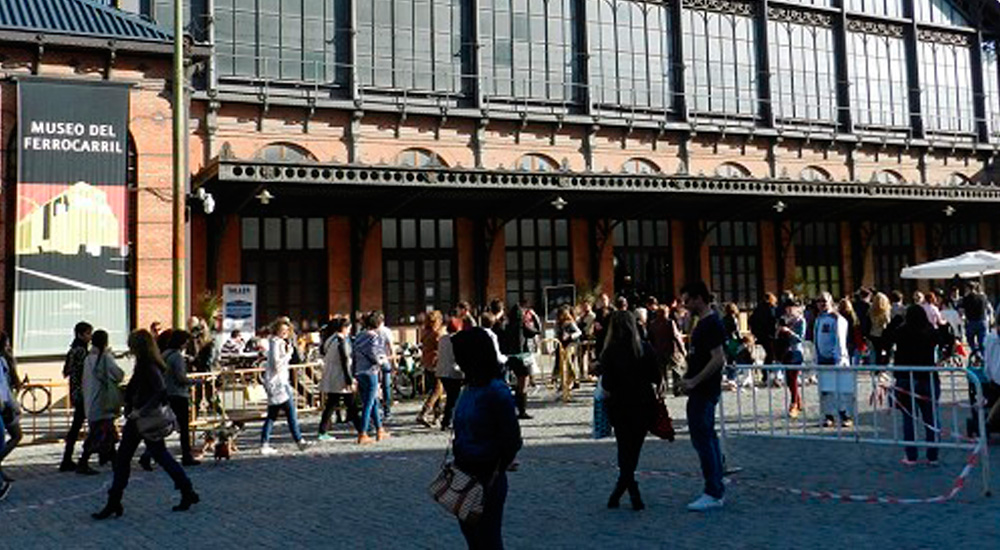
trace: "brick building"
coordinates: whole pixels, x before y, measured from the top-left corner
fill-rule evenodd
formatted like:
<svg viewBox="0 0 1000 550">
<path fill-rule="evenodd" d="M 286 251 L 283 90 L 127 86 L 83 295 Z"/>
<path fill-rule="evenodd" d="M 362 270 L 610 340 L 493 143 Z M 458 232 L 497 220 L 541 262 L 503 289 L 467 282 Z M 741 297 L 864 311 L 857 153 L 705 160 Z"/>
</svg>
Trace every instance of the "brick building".
<svg viewBox="0 0 1000 550">
<path fill-rule="evenodd" d="M 991 211 L 1000 200 L 994 168 L 1000 137 L 1000 81 L 996 52 L 1000 6 L 988 0 L 665 0 L 191 0 L 186 31 L 213 54 L 194 68 L 190 144 L 192 184 L 212 192 L 218 206 L 211 216 L 192 210 L 189 244 L 192 294 L 234 283 L 258 284 L 260 319 L 286 314 L 305 320 L 356 309 L 383 308 L 396 323 L 428 308 L 448 308 L 459 298 L 481 303 L 493 297 L 540 299 L 541 288 L 562 284 L 613 291 L 629 286 L 667 298 L 687 279 L 706 278 L 722 299 L 751 305 L 764 290 L 848 292 L 862 284 L 894 289 L 901 266 L 975 248 L 998 248 L 1000 233 Z M 138 193 L 136 323 L 167 317 L 168 205 L 152 194 Z M 132 118 L 154 129 L 136 145 L 140 186 L 168 186 L 167 131 L 169 105 L 162 92 L 149 94 L 151 114 Z M 117 2 L 169 27 L 170 1 Z"/>
</svg>

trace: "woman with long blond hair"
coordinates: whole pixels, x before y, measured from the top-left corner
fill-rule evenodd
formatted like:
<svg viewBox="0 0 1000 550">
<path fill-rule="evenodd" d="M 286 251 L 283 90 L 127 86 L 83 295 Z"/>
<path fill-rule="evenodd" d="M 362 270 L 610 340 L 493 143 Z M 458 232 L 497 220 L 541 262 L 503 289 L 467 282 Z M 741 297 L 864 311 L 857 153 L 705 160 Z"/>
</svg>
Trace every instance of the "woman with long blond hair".
<svg viewBox="0 0 1000 550">
<path fill-rule="evenodd" d="M 890 357 L 891 343 L 887 341 L 884 335 L 887 328 L 892 318 L 892 309 L 890 301 L 886 294 L 879 292 L 874 296 L 869 314 L 871 322 L 871 330 L 869 335 L 873 348 L 875 363 L 877 365 L 888 365 Z"/>
<path fill-rule="evenodd" d="M 438 359 L 438 344 L 442 337 L 446 334 L 443 319 L 443 314 L 437 309 L 427 314 L 420 336 L 421 344 L 421 363 L 424 371 L 425 381 L 425 387 L 432 388 L 417 417 L 417 422 L 427 427 L 432 427 L 439 417 L 442 408 L 440 404 L 444 395 L 444 388 L 442 382 L 436 377 L 436 367 Z M 432 419 L 427 418 L 432 414 Z"/>
<path fill-rule="evenodd" d="M 185 511 L 200 500 L 184 470 L 167 450 L 161 434 L 141 434 L 138 426 L 140 417 L 151 418 L 166 405 L 169 411 L 164 375 L 167 367 L 150 332 L 141 329 L 131 333 L 128 339 L 128 346 L 135 359 L 133 373 L 124 395 L 126 420 L 115 461 L 113 482 L 108 492 L 108 500 L 102 511 L 92 514 L 95 519 L 102 520 L 114 515 L 119 518 L 123 512 L 122 497 L 129 480 L 132 459 L 140 442 L 144 442 L 158 464 L 162 466 L 181 493 L 181 502 L 173 507 L 173 511 Z"/>
</svg>

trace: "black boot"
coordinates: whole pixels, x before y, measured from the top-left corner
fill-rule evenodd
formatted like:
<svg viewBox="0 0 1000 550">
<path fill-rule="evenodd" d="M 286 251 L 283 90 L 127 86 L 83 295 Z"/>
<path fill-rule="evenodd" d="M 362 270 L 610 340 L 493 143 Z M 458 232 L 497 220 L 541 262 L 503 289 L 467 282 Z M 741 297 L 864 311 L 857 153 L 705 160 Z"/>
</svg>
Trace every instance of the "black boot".
<svg viewBox="0 0 1000 550">
<path fill-rule="evenodd" d="M 114 497 L 110 495 L 108 501 L 104 508 L 100 511 L 92 514 L 92 518 L 96 520 L 103 520 L 108 518 L 113 515 L 117 518 L 122 516 L 123 512 L 123 508 L 121 502 L 120 497 Z"/>
<path fill-rule="evenodd" d="M 627 489 L 628 485 L 620 479 L 616 484 L 616 485 L 613 491 L 608 500 L 607 505 L 608 509 L 615 509 L 619 508 L 619 502 L 621 497 Z"/>
<path fill-rule="evenodd" d="M 518 419 L 524 419 L 522 420 L 532 419 L 533 417 L 527 414 L 526 409 L 526 403 L 527 395 L 522 393 L 515 396 L 515 399 L 518 412 Z"/>
<path fill-rule="evenodd" d="M 641 498 L 637 482 L 633 481 L 628 487 L 629 496 L 634 510 L 637 511 L 643 510 L 645 506 Z"/>
<path fill-rule="evenodd" d="M 180 503 L 172 508 L 173 511 L 188 511 L 192 505 L 200 502 L 200 496 L 191 488 L 182 490 L 182 498 Z"/>
<path fill-rule="evenodd" d="M 152 460 L 150 456 L 145 454 L 139 457 L 139 464 L 142 469 L 146 471 L 153 471 Z"/>
</svg>

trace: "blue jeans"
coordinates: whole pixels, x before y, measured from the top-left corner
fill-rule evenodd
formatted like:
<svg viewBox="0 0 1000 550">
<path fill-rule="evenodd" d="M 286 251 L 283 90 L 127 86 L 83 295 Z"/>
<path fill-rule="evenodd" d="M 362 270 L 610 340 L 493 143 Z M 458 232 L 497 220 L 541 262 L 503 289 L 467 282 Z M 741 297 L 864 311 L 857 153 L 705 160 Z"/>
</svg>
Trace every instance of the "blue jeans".
<svg viewBox="0 0 1000 550">
<path fill-rule="evenodd" d="M 132 460 L 139 444 L 143 440 L 136 427 L 134 421 L 128 420 L 123 428 L 122 437 L 116 456 L 114 467 L 113 483 L 109 491 L 109 502 L 120 502 L 124 491 L 129 481 Z M 172 479 L 176 489 L 183 491 L 191 490 L 192 486 L 191 482 L 182 468 L 168 451 L 163 440 L 155 441 L 145 440 L 146 448 L 155 460 Z"/>
<path fill-rule="evenodd" d="M 988 329 L 986 320 L 966 320 L 966 337 L 969 345 L 973 352 L 977 352 L 982 356 L 983 350 L 983 343 Z"/>
<path fill-rule="evenodd" d="M 485 492 L 483 514 L 475 525 L 460 522 L 460 527 L 470 549 L 477 550 L 502 550 L 503 546 L 502 533 L 502 518 L 504 505 L 508 490 L 506 472 L 499 471 L 493 483 Z"/>
<path fill-rule="evenodd" d="M 377 430 L 381 427 L 381 420 L 378 408 L 377 392 L 378 386 L 378 374 L 373 372 L 357 373 L 358 386 L 361 399 L 361 416 L 359 433 L 365 434 L 368 433 L 371 422 Z"/>
<path fill-rule="evenodd" d="M 393 399 L 392 376 L 392 372 L 391 367 L 387 368 L 383 367 L 381 379 L 383 398 L 383 402 L 382 406 L 385 414 L 388 417 L 391 413 L 391 406 Z"/>
<path fill-rule="evenodd" d="M 692 445 L 698 454 L 705 483 L 704 493 L 716 498 L 722 498 L 724 494 L 722 456 L 719 441 L 714 427 L 715 421 L 715 410 L 719 397 L 709 397 L 697 395 L 691 395 L 688 400 L 686 410 Z"/>
<path fill-rule="evenodd" d="M 3 415 L 0 413 L 0 454 L 1 456 L 5 448 L 6 434 L 6 427 L 3 419 Z"/>
<path fill-rule="evenodd" d="M 262 445 L 269 442 L 274 422 L 277 418 L 280 411 L 285 411 L 290 431 L 294 440 L 298 442 L 302 440 L 302 436 L 297 417 L 297 411 L 294 396 L 284 403 L 277 405 L 268 405 L 266 418 L 263 426 L 261 438 Z"/>
</svg>

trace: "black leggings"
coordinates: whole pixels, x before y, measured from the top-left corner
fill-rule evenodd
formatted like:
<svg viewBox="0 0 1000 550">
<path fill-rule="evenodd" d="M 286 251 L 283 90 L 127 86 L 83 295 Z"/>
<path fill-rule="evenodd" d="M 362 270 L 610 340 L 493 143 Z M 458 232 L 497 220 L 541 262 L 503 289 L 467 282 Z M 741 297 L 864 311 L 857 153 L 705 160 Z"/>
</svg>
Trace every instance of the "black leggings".
<svg viewBox="0 0 1000 550">
<path fill-rule="evenodd" d="M 64 463 L 74 462 L 73 460 L 74 448 L 86 418 L 83 402 L 74 405 L 74 410 L 71 425 L 65 439 L 65 444 L 63 460 Z"/>
<path fill-rule="evenodd" d="M 440 378 L 446 394 L 446 402 L 442 418 L 441 425 L 443 429 L 450 427 L 452 418 L 452 414 L 460 394 L 463 380 L 459 379 L 445 378 Z"/>
<path fill-rule="evenodd" d="M 616 426 L 614 431 L 617 447 L 619 474 L 618 483 L 623 486 L 631 485 L 634 480 L 634 475 L 637 468 L 641 451 L 647 432 L 646 430 L 632 426 Z"/>
<path fill-rule="evenodd" d="M 330 427 L 330 421 L 333 414 L 339 407 L 342 401 L 346 405 L 347 415 L 347 420 L 358 429 L 358 413 L 354 394 L 334 393 L 325 393 L 325 403 L 319 426 L 318 433 L 323 434 L 328 432 Z"/>
<path fill-rule="evenodd" d="M 169 396 L 168 399 L 169 404 L 177 419 L 177 423 L 180 442 L 182 461 L 193 461 L 191 450 L 190 425 L 190 407 L 189 399 L 185 397 L 173 396 Z"/>
</svg>

